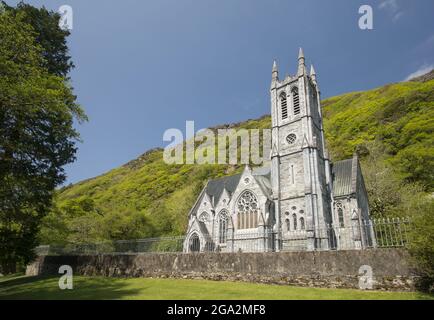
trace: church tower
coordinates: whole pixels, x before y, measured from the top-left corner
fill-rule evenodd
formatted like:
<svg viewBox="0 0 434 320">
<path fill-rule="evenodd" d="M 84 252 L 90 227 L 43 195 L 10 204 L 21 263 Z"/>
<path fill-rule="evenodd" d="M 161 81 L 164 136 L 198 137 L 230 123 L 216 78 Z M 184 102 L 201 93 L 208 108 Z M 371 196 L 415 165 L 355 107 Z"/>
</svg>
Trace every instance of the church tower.
<svg viewBox="0 0 434 320">
<path fill-rule="evenodd" d="M 272 143 L 271 162 L 271 181 L 277 219 L 274 231 L 278 234 L 276 241 L 276 249 L 295 249 L 308 250 L 329 248 L 329 237 L 326 226 L 331 223 L 331 183 L 330 164 L 324 138 L 323 125 L 320 102 L 320 92 L 315 71 L 312 65 L 309 75 L 307 73 L 303 49 L 299 50 L 297 74 L 280 80 L 276 61 L 273 64 L 271 90 Z"/>
</svg>

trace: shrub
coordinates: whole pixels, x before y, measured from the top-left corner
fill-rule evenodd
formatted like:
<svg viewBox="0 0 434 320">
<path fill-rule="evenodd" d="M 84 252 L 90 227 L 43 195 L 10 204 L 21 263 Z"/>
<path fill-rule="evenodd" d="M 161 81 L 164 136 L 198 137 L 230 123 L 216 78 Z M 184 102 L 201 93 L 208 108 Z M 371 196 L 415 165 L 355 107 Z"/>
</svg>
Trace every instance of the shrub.
<svg viewBox="0 0 434 320">
<path fill-rule="evenodd" d="M 409 251 L 412 257 L 413 263 L 419 277 L 420 277 L 416 284 L 419 290 L 433 293 L 434 289 L 434 200 L 431 196 L 430 199 L 420 205 L 420 211 L 413 217 L 413 227 L 410 236 Z"/>
</svg>

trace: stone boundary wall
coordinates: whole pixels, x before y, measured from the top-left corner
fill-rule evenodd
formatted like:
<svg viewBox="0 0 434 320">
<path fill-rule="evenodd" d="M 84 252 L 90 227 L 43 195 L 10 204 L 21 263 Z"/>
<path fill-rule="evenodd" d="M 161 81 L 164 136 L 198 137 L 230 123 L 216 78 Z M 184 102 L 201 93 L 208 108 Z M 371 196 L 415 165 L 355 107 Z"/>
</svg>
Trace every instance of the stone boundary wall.
<svg viewBox="0 0 434 320">
<path fill-rule="evenodd" d="M 394 290 L 405 291 L 414 290 L 414 284 L 415 276 L 409 264 L 409 255 L 405 250 L 397 249 L 377 249 L 373 250 L 335 251 L 307 252 L 251 253 L 197 253 L 189 254 L 173 253 L 90 255 L 68 256 L 40 256 L 32 264 L 27 267 L 27 275 L 58 275 L 60 265 L 70 265 L 75 275 L 126 277 L 141 277 L 199 279 L 241 281 L 289 285 L 336 288 L 359 288 L 359 268 L 363 265 L 371 266 L 374 274 L 374 290 Z"/>
</svg>

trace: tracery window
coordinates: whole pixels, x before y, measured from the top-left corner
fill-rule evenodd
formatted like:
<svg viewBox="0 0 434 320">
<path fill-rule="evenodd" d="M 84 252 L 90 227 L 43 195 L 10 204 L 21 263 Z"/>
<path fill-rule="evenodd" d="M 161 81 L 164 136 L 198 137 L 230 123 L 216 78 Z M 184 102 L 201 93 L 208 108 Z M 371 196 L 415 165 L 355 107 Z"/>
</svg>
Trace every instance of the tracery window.
<svg viewBox="0 0 434 320">
<path fill-rule="evenodd" d="M 247 229 L 256 228 L 258 223 L 258 202 L 256 197 L 253 193 L 249 191 L 245 191 L 238 200 L 237 205 L 238 212 L 237 215 L 237 229 Z"/>
<path fill-rule="evenodd" d="M 207 212 L 203 212 L 199 217 L 199 221 L 204 222 L 208 222 L 210 220 L 209 217 L 209 216 Z"/>
<path fill-rule="evenodd" d="M 297 139 L 297 136 L 293 133 L 289 134 L 286 138 L 286 139 L 289 145 L 290 144 L 294 144 Z"/>
<path fill-rule="evenodd" d="M 221 212 L 219 216 L 219 243 L 223 244 L 226 243 L 227 239 L 228 221 L 229 216 L 228 218 L 227 210 L 226 212 L 225 210 Z"/>
</svg>

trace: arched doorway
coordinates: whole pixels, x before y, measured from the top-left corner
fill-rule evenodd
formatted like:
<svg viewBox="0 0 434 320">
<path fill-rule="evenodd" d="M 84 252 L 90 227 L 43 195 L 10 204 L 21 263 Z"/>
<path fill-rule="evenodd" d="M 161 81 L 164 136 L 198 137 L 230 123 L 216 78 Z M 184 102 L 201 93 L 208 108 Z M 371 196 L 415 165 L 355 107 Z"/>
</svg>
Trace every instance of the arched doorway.
<svg viewBox="0 0 434 320">
<path fill-rule="evenodd" d="M 200 252 L 200 241 L 199 236 L 195 233 L 190 237 L 189 244 L 189 252 Z"/>
</svg>

